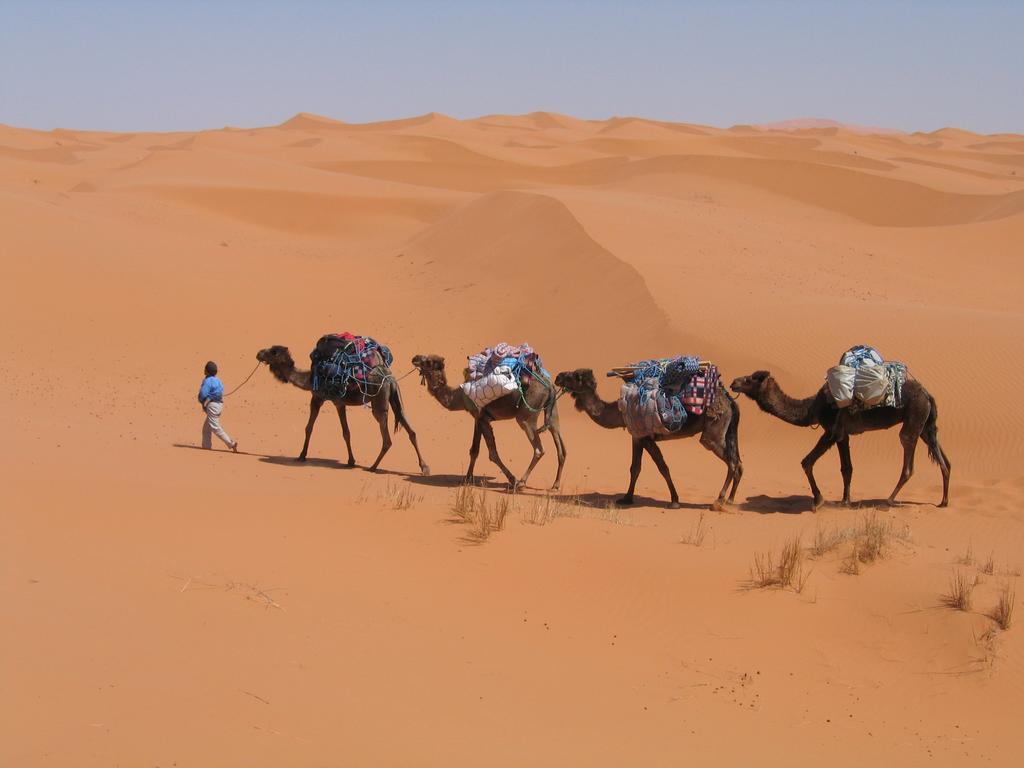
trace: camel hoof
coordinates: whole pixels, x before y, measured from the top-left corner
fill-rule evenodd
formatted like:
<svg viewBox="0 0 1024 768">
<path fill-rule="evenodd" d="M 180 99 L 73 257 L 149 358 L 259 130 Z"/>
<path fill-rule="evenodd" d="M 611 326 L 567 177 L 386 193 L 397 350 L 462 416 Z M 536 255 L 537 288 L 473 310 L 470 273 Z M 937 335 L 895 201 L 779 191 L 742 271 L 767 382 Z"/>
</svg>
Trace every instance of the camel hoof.
<svg viewBox="0 0 1024 768">
<path fill-rule="evenodd" d="M 616 500 L 615 503 L 618 506 L 628 506 L 633 505 L 634 501 L 633 497 L 625 497 L 625 496 Z"/>
<path fill-rule="evenodd" d="M 681 504 L 677 501 L 672 501 L 667 505 L 667 509 L 673 510 L 681 508 Z"/>
<path fill-rule="evenodd" d="M 824 507 L 825 502 L 823 498 L 817 498 L 812 501 L 812 512 L 817 512 L 823 505 Z"/>
<path fill-rule="evenodd" d="M 350 459 L 349 461 L 348 459 L 347 465 L 350 469 L 356 466 L 356 462 L 354 459 Z"/>
<path fill-rule="evenodd" d="M 726 502 L 722 499 L 718 499 L 709 506 L 711 511 L 722 512 L 727 511 Z"/>
<path fill-rule="evenodd" d="M 950 505 L 949 504 L 948 500 L 944 500 L 938 504 L 937 507 L 940 508 L 946 508 Z"/>
<path fill-rule="evenodd" d="M 306 461 L 306 456 L 304 455 L 300 455 L 300 456 L 296 458 L 296 461 L 301 463 Z"/>
<path fill-rule="evenodd" d="M 430 470 L 429 466 L 425 465 L 421 465 L 421 474 L 424 476 L 430 476 Z"/>
</svg>

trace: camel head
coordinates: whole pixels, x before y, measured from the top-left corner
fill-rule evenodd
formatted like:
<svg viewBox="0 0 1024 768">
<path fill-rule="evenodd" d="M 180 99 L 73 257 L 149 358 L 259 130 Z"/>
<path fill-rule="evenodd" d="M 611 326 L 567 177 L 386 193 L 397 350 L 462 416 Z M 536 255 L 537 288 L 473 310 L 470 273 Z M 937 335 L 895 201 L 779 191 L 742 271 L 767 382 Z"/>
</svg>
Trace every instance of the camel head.
<svg viewBox="0 0 1024 768">
<path fill-rule="evenodd" d="M 731 382 L 730 388 L 733 392 L 745 394 L 753 399 L 757 400 L 758 396 L 766 382 L 772 377 L 768 371 L 758 370 L 748 376 L 738 377 Z"/>
<path fill-rule="evenodd" d="M 295 365 L 288 348 L 280 345 L 275 345 L 259 351 L 256 356 L 259 362 L 267 364 L 270 368 L 274 376 L 283 382 L 288 382 L 288 374 L 294 370 Z"/>
<path fill-rule="evenodd" d="M 592 370 L 583 368 L 572 371 L 567 371 L 557 374 L 555 381 L 555 385 L 567 391 L 572 395 L 577 395 L 586 392 L 595 392 L 597 388 L 597 382 Z"/>
<path fill-rule="evenodd" d="M 431 354 L 418 354 L 412 358 L 412 364 L 419 372 L 421 376 L 421 384 L 426 384 L 428 376 L 433 376 L 443 373 L 445 369 L 445 360 L 442 356 Z"/>
</svg>

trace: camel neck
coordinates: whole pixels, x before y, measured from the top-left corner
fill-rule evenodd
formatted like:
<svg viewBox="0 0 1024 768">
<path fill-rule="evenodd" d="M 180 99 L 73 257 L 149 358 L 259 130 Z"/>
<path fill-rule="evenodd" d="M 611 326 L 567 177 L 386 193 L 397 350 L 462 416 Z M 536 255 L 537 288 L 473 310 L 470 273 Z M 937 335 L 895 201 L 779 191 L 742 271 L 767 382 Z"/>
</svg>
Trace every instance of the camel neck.
<svg viewBox="0 0 1024 768">
<path fill-rule="evenodd" d="M 756 401 L 760 408 L 766 412 L 788 423 L 799 426 L 810 426 L 818 421 L 818 412 L 815 406 L 817 399 L 817 393 L 807 398 L 799 400 L 787 395 L 781 388 L 774 379 L 769 379 L 765 383 Z"/>
<path fill-rule="evenodd" d="M 608 429 L 620 428 L 626 426 L 617 402 L 605 402 L 592 390 L 586 390 L 582 392 L 570 392 L 570 396 L 573 398 L 575 407 L 584 412 L 597 424 Z"/>
<path fill-rule="evenodd" d="M 424 375 L 428 392 L 444 407 L 450 411 L 461 411 L 466 410 L 466 402 L 461 388 L 448 386 L 445 370 L 440 371 L 432 371 Z"/>
<path fill-rule="evenodd" d="M 271 373 L 283 383 L 289 383 L 298 388 L 308 391 L 312 390 L 311 371 L 304 371 L 295 368 L 294 364 L 286 366 L 271 366 Z"/>
</svg>

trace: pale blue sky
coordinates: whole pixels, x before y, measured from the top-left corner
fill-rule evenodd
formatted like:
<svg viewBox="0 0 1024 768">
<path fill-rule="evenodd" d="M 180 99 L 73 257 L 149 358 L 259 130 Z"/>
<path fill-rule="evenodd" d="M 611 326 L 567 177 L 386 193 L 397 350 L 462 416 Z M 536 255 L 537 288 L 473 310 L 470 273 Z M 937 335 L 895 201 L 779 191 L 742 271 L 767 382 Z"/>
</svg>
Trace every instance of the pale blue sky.
<svg viewBox="0 0 1024 768">
<path fill-rule="evenodd" d="M 370 121 L 437 111 L 458 117 L 551 110 L 589 118 L 634 115 L 723 126 L 809 116 L 912 130 L 932 130 L 949 124 L 984 132 L 1024 131 L 1024 0 L 845 2 L 660 2 L 436 0 L 432 2 L 271 2 L 263 0 L 197 2 L 193 0 L 137 1 L 0 0 L 0 123 L 39 128 L 67 127 L 121 130 L 163 130 L 275 124 L 302 110 L 350 121 Z"/>
</svg>

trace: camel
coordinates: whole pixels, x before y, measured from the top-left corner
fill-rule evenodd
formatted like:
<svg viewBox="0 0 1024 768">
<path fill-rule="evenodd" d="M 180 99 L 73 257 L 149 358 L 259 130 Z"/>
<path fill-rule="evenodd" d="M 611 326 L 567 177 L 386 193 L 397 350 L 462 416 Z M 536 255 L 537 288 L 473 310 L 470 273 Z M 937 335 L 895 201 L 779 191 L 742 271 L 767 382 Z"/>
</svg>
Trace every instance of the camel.
<svg viewBox="0 0 1024 768">
<path fill-rule="evenodd" d="M 727 502 L 734 502 L 737 488 L 743 473 L 738 444 L 739 408 L 731 396 L 719 385 L 714 405 L 699 416 L 690 414 L 682 427 L 675 433 L 642 438 L 632 438 L 632 461 L 630 467 L 630 483 L 625 495 L 615 502 L 620 505 L 633 505 L 635 487 L 640 471 L 644 451 L 650 454 L 667 484 L 671 497 L 668 509 L 680 509 L 679 498 L 668 467 L 657 443 L 700 435 L 700 443 L 728 465 L 726 480 L 711 509 L 722 510 L 726 502 L 726 493 L 731 485 Z M 606 402 L 597 395 L 597 382 L 591 369 L 578 369 L 574 371 L 558 373 L 555 384 L 570 394 L 577 409 L 584 412 L 598 425 L 608 429 L 625 428 L 625 422 L 617 402 Z"/>
<path fill-rule="evenodd" d="M 363 395 L 358 391 L 350 391 L 343 397 L 328 398 L 312 390 L 312 371 L 297 369 L 287 347 L 276 345 L 259 351 L 256 356 L 259 361 L 268 365 L 272 373 L 278 380 L 312 393 L 309 417 L 305 430 L 304 444 L 297 460 L 301 462 L 306 460 L 311 434 L 321 408 L 325 401 L 329 399 L 337 409 L 348 454 L 348 467 L 354 467 L 356 463 L 352 448 L 350 431 L 347 420 L 346 406 L 360 406 L 365 404 Z M 381 461 L 393 444 L 387 426 L 389 403 L 395 414 L 395 431 L 404 427 L 415 450 L 422 474 L 429 475 L 430 471 L 420 452 L 415 433 L 405 416 L 400 390 L 397 382 L 387 367 L 382 365 L 375 368 L 369 373 L 367 382 L 375 393 L 369 400 L 373 415 L 379 425 L 382 438 L 382 448 L 369 470 L 376 471 Z"/>
<path fill-rule="evenodd" d="M 449 411 L 469 411 L 474 417 L 474 432 L 470 449 L 470 459 L 465 482 L 473 483 L 475 465 L 479 452 L 481 436 L 486 442 L 490 459 L 503 473 L 512 491 L 526 485 L 533 470 L 544 454 L 540 434 L 545 428 L 551 432 L 558 464 L 552 490 L 559 489 L 566 456 L 565 446 L 560 430 L 554 388 L 532 376 L 523 393 L 512 393 L 496 400 L 479 410 L 471 402 L 460 387 L 449 387 L 445 370 L 445 361 L 443 357 L 431 354 L 419 354 L 411 362 L 421 375 L 421 382 L 441 405 Z M 525 472 L 518 481 L 498 455 L 491 421 L 514 419 L 526 435 L 533 449 L 533 457 Z M 538 420 L 542 411 L 545 415 L 545 427 L 538 430 Z"/>
<path fill-rule="evenodd" d="M 889 505 L 895 505 L 897 495 L 913 473 L 916 448 L 919 437 L 927 446 L 930 458 L 939 466 L 943 480 L 943 492 L 940 507 L 947 507 L 951 463 L 939 443 L 937 432 L 937 408 L 935 400 L 917 380 L 907 379 L 902 388 L 903 406 L 898 408 L 882 406 L 864 410 L 838 409 L 825 385 L 809 398 L 798 400 L 787 395 L 769 372 L 762 370 L 734 380 L 729 387 L 735 392 L 744 394 L 754 400 L 762 410 L 787 422 L 799 426 L 820 426 L 823 432 L 816 445 L 801 462 L 811 488 L 813 509 L 817 510 L 825 502 L 813 475 L 813 465 L 835 444 L 838 448 L 844 487 L 842 505 L 850 505 L 850 488 L 853 470 L 848 437 L 865 432 L 887 429 L 901 423 L 900 440 L 904 450 L 903 467 L 898 481 L 888 500 Z"/>
</svg>

